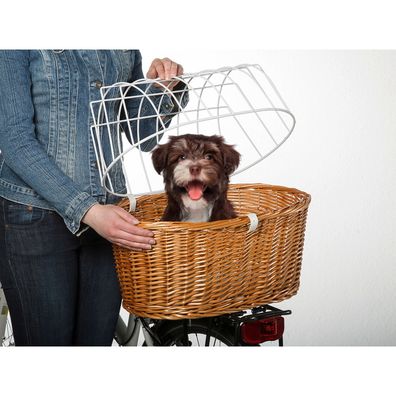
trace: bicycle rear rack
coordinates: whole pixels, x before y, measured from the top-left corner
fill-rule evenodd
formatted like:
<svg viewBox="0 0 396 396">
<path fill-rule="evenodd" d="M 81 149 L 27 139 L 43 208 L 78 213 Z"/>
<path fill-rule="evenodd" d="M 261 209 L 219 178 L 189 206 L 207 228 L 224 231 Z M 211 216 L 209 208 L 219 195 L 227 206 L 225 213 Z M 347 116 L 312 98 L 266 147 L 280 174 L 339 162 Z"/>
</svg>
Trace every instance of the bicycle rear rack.
<svg viewBox="0 0 396 396">
<path fill-rule="evenodd" d="M 251 309 L 251 315 L 246 315 L 248 311 L 241 311 L 230 314 L 222 315 L 220 318 L 224 317 L 231 321 L 231 322 L 240 324 L 245 322 L 254 321 L 267 318 L 281 316 L 289 315 L 293 312 L 290 310 L 282 310 L 267 304 Z"/>
</svg>

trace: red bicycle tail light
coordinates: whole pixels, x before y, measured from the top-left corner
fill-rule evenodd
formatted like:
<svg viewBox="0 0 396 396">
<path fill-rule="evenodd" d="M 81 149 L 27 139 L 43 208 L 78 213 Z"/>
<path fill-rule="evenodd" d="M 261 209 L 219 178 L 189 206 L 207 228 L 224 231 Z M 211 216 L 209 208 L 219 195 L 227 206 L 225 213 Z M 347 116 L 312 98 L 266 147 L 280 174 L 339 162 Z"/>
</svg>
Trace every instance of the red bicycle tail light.
<svg viewBox="0 0 396 396">
<path fill-rule="evenodd" d="M 274 341 L 279 339 L 282 337 L 284 330 L 284 318 L 280 316 L 270 318 L 262 319 L 250 322 L 246 322 L 241 325 L 241 337 L 244 342 L 251 345 L 256 345 L 268 341 Z"/>
</svg>

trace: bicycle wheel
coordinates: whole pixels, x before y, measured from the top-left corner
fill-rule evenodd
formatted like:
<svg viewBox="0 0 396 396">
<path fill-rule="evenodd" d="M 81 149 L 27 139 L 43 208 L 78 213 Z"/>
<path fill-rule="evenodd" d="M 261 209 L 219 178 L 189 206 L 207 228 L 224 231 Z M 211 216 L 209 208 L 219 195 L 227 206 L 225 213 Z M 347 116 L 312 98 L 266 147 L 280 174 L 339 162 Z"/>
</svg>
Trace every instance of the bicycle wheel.
<svg viewBox="0 0 396 396">
<path fill-rule="evenodd" d="M 225 324 L 219 326 L 213 322 L 209 317 L 204 319 L 168 321 L 162 321 L 156 330 L 155 328 L 156 333 L 160 339 L 163 346 L 233 346 L 238 345 L 235 336 L 233 327 Z"/>
</svg>

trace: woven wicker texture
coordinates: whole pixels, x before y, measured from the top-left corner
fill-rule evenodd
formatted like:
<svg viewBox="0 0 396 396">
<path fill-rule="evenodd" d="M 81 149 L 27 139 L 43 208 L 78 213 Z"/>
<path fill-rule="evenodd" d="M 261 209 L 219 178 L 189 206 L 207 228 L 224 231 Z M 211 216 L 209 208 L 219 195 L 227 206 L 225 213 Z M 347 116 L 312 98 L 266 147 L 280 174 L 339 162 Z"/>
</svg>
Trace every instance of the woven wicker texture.
<svg viewBox="0 0 396 396">
<path fill-rule="evenodd" d="M 205 223 L 159 222 L 166 205 L 166 197 L 164 193 L 138 197 L 135 215 L 140 221 L 140 225 L 153 231 L 157 242 L 149 252 L 136 252 L 113 245 L 114 255 L 123 298 L 123 308 L 139 316 L 163 319 L 192 318 L 214 316 L 251 308 L 258 305 L 282 301 L 296 294 L 299 286 L 305 227 L 310 195 L 298 190 L 284 187 L 256 184 L 230 185 L 228 196 L 238 213 L 238 218 Z M 255 213 L 260 221 L 256 230 L 249 232 L 250 220 L 247 213 Z M 128 211 L 129 201 L 125 198 L 119 205 Z"/>
</svg>

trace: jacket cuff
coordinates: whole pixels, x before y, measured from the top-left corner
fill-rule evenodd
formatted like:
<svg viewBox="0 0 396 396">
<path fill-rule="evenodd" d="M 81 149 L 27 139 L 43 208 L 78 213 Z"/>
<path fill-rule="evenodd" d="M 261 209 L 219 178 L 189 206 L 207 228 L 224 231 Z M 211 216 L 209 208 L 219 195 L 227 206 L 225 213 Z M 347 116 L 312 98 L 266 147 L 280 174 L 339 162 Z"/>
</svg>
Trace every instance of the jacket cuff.
<svg viewBox="0 0 396 396">
<path fill-rule="evenodd" d="M 83 192 L 73 199 L 68 206 L 64 217 L 64 221 L 68 229 L 75 235 L 80 229 L 81 225 L 81 221 L 84 216 L 89 209 L 98 202 L 86 192 Z"/>
<path fill-rule="evenodd" d="M 147 97 L 150 98 L 154 105 L 154 109 L 158 109 L 159 114 L 165 115 L 169 114 L 172 110 L 174 105 L 170 95 L 165 92 L 161 87 L 157 87 L 153 84 L 151 84 L 148 89 L 146 93 Z M 143 113 L 148 113 L 153 106 L 148 98 L 146 99 L 143 108 Z"/>
<path fill-rule="evenodd" d="M 159 111 L 159 113 L 166 117 L 170 115 L 170 118 L 185 107 L 189 100 L 188 86 L 182 81 L 179 81 L 176 85 L 172 90 L 172 94 L 168 94 L 167 91 L 162 89 L 161 87 L 157 87 L 153 84 L 150 85 L 147 91 L 148 96 L 152 99 L 153 103 L 155 103 L 156 107 Z M 146 106 L 143 111 L 147 111 L 151 104 L 146 103 L 147 108 Z"/>
</svg>

